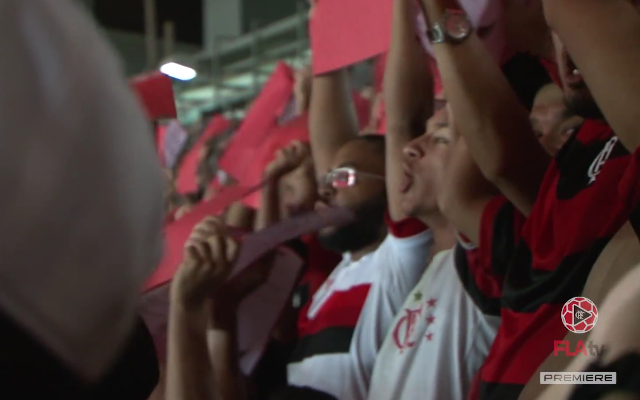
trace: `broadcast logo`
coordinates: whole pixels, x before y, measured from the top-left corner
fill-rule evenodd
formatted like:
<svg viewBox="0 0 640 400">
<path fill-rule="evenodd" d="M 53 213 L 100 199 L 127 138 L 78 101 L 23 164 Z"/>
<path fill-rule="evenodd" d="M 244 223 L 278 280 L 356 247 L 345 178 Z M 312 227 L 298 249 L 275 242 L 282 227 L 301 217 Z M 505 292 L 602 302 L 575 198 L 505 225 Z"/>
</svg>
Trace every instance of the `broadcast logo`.
<svg viewBox="0 0 640 400">
<path fill-rule="evenodd" d="M 596 305 L 590 300 L 584 297 L 574 297 L 565 303 L 562 309 L 561 316 L 564 326 L 571 332 L 581 334 L 591 331 L 596 325 L 598 318 L 598 313 Z"/>
</svg>

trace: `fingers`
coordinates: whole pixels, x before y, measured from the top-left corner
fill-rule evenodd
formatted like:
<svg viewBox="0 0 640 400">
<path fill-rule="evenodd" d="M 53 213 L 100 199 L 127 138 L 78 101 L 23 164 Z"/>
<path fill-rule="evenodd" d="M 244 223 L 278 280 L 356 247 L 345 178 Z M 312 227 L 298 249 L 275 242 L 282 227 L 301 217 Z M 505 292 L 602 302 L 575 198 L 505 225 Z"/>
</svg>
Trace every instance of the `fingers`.
<svg viewBox="0 0 640 400">
<path fill-rule="evenodd" d="M 207 238 L 214 235 L 226 235 L 227 231 L 226 227 L 222 220 L 216 217 L 207 217 L 198 224 L 194 229 L 191 234 L 190 239 L 195 240 L 206 241 Z"/>
<path fill-rule="evenodd" d="M 213 263 L 219 271 L 218 272 L 222 273 L 228 269 L 228 262 L 225 256 L 226 254 L 226 242 L 225 237 L 218 235 L 208 237 L 206 242 L 211 250 Z"/>
<path fill-rule="evenodd" d="M 197 257 L 192 260 L 200 263 L 203 262 L 211 263 L 215 262 L 213 250 L 208 243 L 209 238 L 216 236 L 221 236 L 226 235 L 226 229 L 221 220 L 215 217 L 208 217 L 195 226 L 190 236 L 185 244 L 185 254 L 186 258 L 192 257 L 197 254 Z"/>
</svg>

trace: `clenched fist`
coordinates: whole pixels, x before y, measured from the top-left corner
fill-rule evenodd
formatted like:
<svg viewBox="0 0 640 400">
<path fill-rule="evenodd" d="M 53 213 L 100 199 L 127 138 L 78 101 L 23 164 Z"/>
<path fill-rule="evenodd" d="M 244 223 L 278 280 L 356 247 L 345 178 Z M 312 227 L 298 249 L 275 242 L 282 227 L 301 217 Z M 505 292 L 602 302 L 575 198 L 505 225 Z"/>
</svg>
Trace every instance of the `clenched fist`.
<svg viewBox="0 0 640 400">
<path fill-rule="evenodd" d="M 310 149 L 308 144 L 298 141 L 294 141 L 287 146 L 277 151 L 276 157 L 267 167 L 265 172 L 268 178 L 279 178 L 298 168 L 310 155 Z"/>
<path fill-rule="evenodd" d="M 230 273 L 239 248 L 238 242 L 228 234 L 224 225 L 218 218 L 208 217 L 196 226 L 185 245 L 183 262 L 173 280 L 172 287 L 174 298 L 188 308 L 196 308 L 202 305 L 208 297 L 214 294 L 226 281 Z"/>
</svg>

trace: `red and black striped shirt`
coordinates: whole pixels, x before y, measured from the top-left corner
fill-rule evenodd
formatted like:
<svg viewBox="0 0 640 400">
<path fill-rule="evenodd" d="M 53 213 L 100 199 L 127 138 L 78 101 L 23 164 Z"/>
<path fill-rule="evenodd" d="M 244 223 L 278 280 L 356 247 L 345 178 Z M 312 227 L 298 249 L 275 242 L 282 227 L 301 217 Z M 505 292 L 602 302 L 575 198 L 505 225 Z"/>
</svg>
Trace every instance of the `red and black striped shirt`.
<svg viewBox="0 0 640 400">
<path fill-rule="evenodd" d="M 502 323 L 488 357 L 480 373 L 479 386 L 470 398 L 484 400 L 516 400 L 524 386 L 553 349 L 554 340 L 562 340 L 567 333 L 560 316 L 561 308 L 566 301 L 581 294 L 593 265 L 608 242 L 626 221 L 630 221 L 638 233 L 639 199 L 638 186 L 640 174 L 639 153 L 629 154 L 607 124 L 588 120 L 563 148 L 551 164 L 541 186 L 536 203 L 527 221 L 507 201 L 496 199 L 485 208 L 482 224 L 480 246 L 484 252 L 481 256 L 499 266 L 508 260 L 501 304 Z"/>
</svg>

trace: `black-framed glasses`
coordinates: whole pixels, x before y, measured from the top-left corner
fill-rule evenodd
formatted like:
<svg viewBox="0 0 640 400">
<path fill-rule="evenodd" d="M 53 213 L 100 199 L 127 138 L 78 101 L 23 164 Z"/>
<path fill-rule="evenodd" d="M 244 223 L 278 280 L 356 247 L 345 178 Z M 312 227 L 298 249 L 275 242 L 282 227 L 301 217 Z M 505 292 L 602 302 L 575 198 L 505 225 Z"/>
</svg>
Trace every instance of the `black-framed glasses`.
<svg viewBox="0 0 640 400">
<path fill-rule="evenodd" d="M 357 178 L 358 176 L 370 178 L 380 180 L 385 180 L 385 177 L 380 175 L 358 171 L 356 169 L 348 167 L 343 167 L 335 169 L 328 173 L 325 179 L 325 183 L 332 186 L 333 188 L 337 189 L 354 186 L 357 182 Z"/>
</svg>

